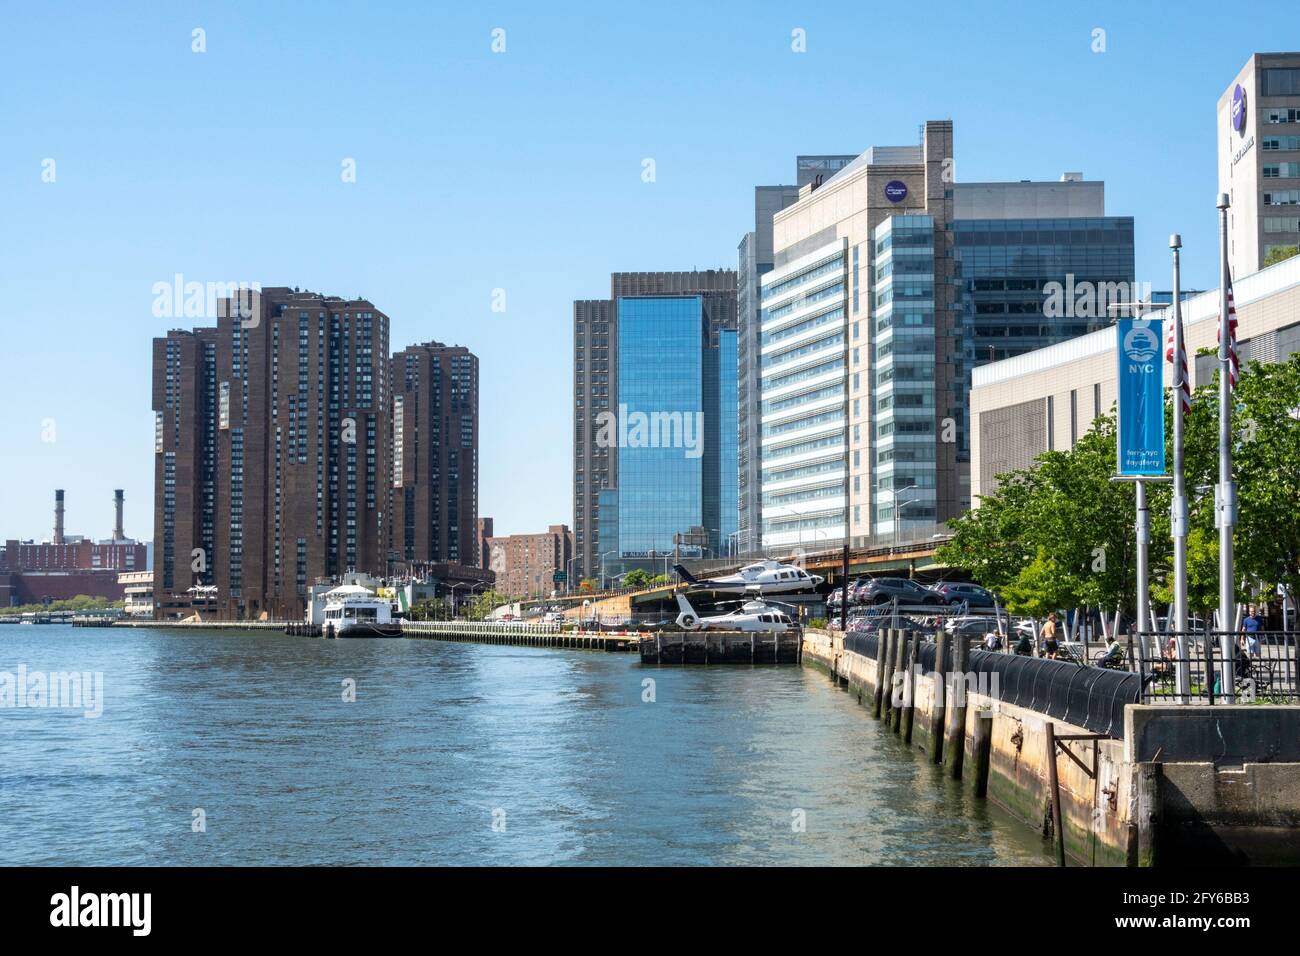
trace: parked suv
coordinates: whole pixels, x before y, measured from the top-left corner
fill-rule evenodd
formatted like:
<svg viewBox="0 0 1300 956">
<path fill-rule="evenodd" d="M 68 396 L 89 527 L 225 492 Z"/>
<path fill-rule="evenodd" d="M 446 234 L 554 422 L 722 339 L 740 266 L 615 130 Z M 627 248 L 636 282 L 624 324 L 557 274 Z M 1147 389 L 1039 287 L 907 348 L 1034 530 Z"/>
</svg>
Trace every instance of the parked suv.
<svg viewBox="0 0 1300 956">
<path fill-rule="evenodd" d="M 992 592 L 975 584 L 962 582 L 942 582 L 932 586 L 930 590 L 941 597 L 942 601 L 951 606 L 959 605 L 964 602 L 970 608 L 995 608 L 995 597 Z"/>
<path fill-rule="evenodd" d="M 906 578 L 881 577 L 865 580 L 865 586 L 859 589 L 859 602 L 869 604 L 883 604 L 897 599 L 899 604 L 905 606 L 936 606 L 942 604 L 943 600 L 939 595 L 914 581 Z"/>
</svg>

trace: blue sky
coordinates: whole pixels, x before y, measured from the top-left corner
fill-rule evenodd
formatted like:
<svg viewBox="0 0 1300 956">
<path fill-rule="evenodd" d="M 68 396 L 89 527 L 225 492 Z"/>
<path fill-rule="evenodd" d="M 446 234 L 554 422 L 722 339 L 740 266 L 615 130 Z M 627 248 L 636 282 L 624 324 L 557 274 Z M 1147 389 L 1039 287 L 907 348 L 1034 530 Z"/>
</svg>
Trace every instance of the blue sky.
<svg viewBox="0 0 1300 956">
<path fill-rule="evenodd" d="M 1260 14 L 1190 1 L 1171 15 L 1159 5 L 1131 2 L 1055 10 L 1044 4 L 954 3 L 918 22 L 919 7 L 828 3 L 805 4 L 62 3 L 10 4 L 0 36 L 0 290 L 5 311 L 0 342 L 0 538 L 49 536 L 53 487 L 67 488 L 69 533 L 109 534 L 113 487 L 127 489 L 127 534 L 150 538 L 152 487 L 151 338 L 182 322 L 153 318 L 151 286 L 180 272 L 191 281 L 251 280 L 369 298 L 392 318 L 392 345 L 432 339 L 467 345 L 482 358 L 481 511 L 505 534 L 571 522 L 571 300 L 607 295 L 610 271 L 735 267 L 736 246 L 752 217 L 753 185 L 793 181 L 795 154 L 856 152 L 868 146 L 913 143 L 925 118 L 954 119 L 957 180 L 1054 179 L 1065 169 L 1106 180 L 1108 212 L 1136 217 L 1138 279 L 1168 288 L 1168 233 L 1184 234 L 1185 286 L 1216 285 L 1214 125 L 1217 96 L 1253 51 L 1300 48 L 1278 7 Z M 791 30 L 806 30 L 807 53 L 791 52 Z M 207 53 L 191 52 L 193 28 L 206 30 Z M 356 160 L 357 182 L 340 181 L 343 159 Z M 505 29 L 506 52 L 492 53 L 492 29 Z M 655 159 L 656 182 L 641 181 L 642 159 Z M 491 311 L 495 288 L 506 289 L 506 312 Z M 1106 30 L 1106 52 L 1092 52 L 1094 28 Z M 44 159 L 55 159 L 56 182 L 41 182 Z"/>
</svg>

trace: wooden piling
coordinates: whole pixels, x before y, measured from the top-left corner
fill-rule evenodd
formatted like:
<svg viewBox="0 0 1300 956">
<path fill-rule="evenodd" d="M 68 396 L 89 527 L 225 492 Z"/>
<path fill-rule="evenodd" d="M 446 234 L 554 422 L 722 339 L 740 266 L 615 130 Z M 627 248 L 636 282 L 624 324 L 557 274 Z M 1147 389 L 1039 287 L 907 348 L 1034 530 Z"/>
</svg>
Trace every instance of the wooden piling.
<svg viewBox="0 0 1300 956">
<path fill-rule="evenodd" d="M 1049 721 L 1045 723 L 1045 737 L 1049 788 L 1051 800 L 1051 813 L 1054 846 L 1059 868 L 1065 866 L 1064 836 L 1062 829 L 1060 784 L 1057 769 L 1057 747 L 1053 722 Z"/>
<path fill-rule="evenodd" d="M 965 675 L 969 668 L 969 642 L 959 631 L 953 634 L 952 672 L 945 688 L 949 703 L 947 709 L 943 759 L 951 779 L 961 779 L 963 771 L 968 703 L 966 692 Z"/>
<path fill-rule="evenodd" d="M 873 693 L 872 716 L 876 719 L 880 719 L 882 712 L 882 690 L 885 685 L 884 677 L 887 646 L 884 633 L 879 634 L 876 649 L 876 667 L 875 671 L 876 677 L 875 687 Z"/>
<path fill-rule="evenodd" d="M 909 632 L 906 665 L 903 687 L 903 705 L 900 717 L 900 732 L 905 742 L 911 744 L 915 713 L 915 703 L 917 681 L 916 674 L 916 664 L 918 657 L 920 634 L 916 632 Z"/>
<path fill-rule="evenodd" d="M 880 639 L 885 645 L 883 666 L 880 679 L 881 685 L 882 702 L 880 717 L 888 723 L 892 720 L 892 696 L 890 692 L 895 655 L 895 645 L 897 638 L 897 633 L 892 629 L 883 629 L 879 632 Z"/>
<path fill-rule="evenodd" d="M 936 645 L 934 673 L 932 681 L 933 696 L 927 743 L 932 763 L 938 764 L 942 762 L 944 729 L 944 722 L 948 697 L 944 678 L 947 667 L 947 650 L 952 637 L 940 629 L 935 638 Z"/>
<path fill-rule="evenodd" d="M 973 790 L 975 796 L 982 798 L 987 795 L 991 753 L 992 733 L 992 717 L 976 712 L 972 728 L 971 745 L 974 771 Z M 960 774 L 961 763 L 959 759 L 958 764 Z"/>
<path fill-rule="evenodd" d="M 1135 852 L 1129 861 L 1130 865 L 1141 867 L 1152 867 L 1159 864 L 1159 833 L 1161 825 L 1161 806 L 1162 802 L 1161 787 L 1163 775 L 1161 765 L 1154 762 L 1138 763 L 1135 778 L 1137 809 L 1135 824 L 1136 832 L 1133 844 Z"/>
<path fill-rule="evenodd" d="M 910 631 L 896 630 L 897 635 L 894 672 L 892 684 L 897 684 L 901 689 L 903 685 L 899 682 L 906 677 L 905 671 L 909 644 L 912 635 Z M 892 712 L 891 728 L 895 733 L 899 733 L 902 727 L 903 695 L 900 693 Z M 891 685 L 891 698 L 893 695 L 893 689 Z"/>
</svg>

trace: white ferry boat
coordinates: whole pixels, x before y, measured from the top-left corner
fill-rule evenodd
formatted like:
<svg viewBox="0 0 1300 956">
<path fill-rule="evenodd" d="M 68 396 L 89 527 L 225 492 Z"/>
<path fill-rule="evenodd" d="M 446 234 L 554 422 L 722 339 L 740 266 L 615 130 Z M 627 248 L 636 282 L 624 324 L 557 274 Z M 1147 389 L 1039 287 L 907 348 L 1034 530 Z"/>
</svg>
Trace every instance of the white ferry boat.
<svg viewBox="0 0 1300 956">
<path fill-rule="evenodd" d="M 343 585 L 324 594 L 325 606 L 322 633 L 325 637 L 349 638 L 398 637 L 402 635 L 401 624 L 392 620 L 392 607 L 389 600 L 378 597 L 368 589 L 357 585 Z"/>
</svg>

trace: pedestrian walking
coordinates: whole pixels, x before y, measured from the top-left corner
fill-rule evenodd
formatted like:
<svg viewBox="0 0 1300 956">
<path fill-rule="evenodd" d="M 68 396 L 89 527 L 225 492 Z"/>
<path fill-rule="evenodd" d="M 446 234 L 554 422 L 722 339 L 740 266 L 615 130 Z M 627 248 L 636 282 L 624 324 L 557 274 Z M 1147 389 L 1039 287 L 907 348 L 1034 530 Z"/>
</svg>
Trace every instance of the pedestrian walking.
<svg viewBox="0 0 1300 956">
<path fill-rule="evenodd" d="M 1044 647 L 1045 654 L 1048 658 L 1055 659 L 1059 650 L 1059 642 L 1061 635 L 1061 626 L 1057 619 L 1056 611 L 1049 613 L 1048 617 L 1043 629 Z"/>
</svg>

